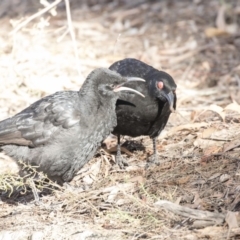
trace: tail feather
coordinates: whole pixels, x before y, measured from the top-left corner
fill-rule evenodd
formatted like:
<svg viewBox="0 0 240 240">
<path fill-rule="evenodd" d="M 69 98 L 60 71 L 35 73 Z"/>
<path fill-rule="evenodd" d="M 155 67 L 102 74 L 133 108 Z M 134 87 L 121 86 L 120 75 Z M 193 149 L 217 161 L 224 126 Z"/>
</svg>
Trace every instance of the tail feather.
<svg viewBox="0 0 240 240">
<path fill-rule="evenodd" d="M 17 131 L 17 128 L 15 122 L 12 118 L 10 118 L 0 121 L 0 139 L 6 135 L 8 135 L 9 134 Z"/>
<path fill-rule="evenodd" d="M 15 122 L 13 118 L 9 118 L 0 122 L 0 145 L 14 144 L 17 145 L 27 145 L 27 146 L 31 145 L 31 142 L 23 138 L 20 131 L 18 130 Z"/>
</svg>

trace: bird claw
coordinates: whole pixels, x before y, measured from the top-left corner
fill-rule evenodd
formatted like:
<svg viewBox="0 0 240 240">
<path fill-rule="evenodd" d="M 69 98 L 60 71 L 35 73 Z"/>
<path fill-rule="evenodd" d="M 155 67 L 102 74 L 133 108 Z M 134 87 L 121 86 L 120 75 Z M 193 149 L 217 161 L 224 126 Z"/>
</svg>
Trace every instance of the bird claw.
<svg viewBox="0 0 240 240">
<path fill-rule="evenodd" d="M 147 163 L 146 164 L 145 169 L 146 169 L 154 165 L 155 166 L 160 166 L 160 163 L 158 154 L 154 154 L 150 156 Z"/>
<path fill-rule="evenodd" d="M 116 157 L 116 164 L 120 167 L 118 168 L 123 169 L 127 166 L 128 166 L 127 160 L 121 155 L 119 156 L 118 154 Z"/>
</svg>

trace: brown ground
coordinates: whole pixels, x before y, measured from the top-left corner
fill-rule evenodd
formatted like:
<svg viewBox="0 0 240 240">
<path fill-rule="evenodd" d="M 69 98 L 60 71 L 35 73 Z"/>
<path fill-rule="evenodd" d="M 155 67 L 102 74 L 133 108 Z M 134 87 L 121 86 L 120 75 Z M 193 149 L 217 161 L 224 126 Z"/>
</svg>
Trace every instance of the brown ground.
<svg viewBox="0 0 240 240">
<path fill-rule="evenodd" d="M 240 0 L 229 1 L 223 6 L 221 1 L 186 0 L 139 1 L 88 1 L 84 4 L 79 1 L 72 1 L 71 13 L 76 42 L 67 31 L 71 24 L 67 20 L 64 4 L 60 2 L 60 7 L 18 27 L 33 14 L 45 7 L 35 2 L 13 0 L 1 2 L 0 23 L 0 73 L 0 119 L 11 116 L 41 97 L 59 90 L 68 89 L 77 90 L 89 72 L 96 67 L 107 67 L 115 61 L 127 57 L 135 57 L 172 75 L 178 86 L 178 100 L 177 113 L 172 114 L 168 124 L 158 140 L 158 148 L 162 165 L 145 169 L 146 160 L 152 151 L 150 138 L 146 137 L 135 139 L 126 138 L 125 147 L 133 154 L 128 157 L 129 167 L 121 171 L 114 170 L 114 156 L 102 150 L 79 173 L 70 185 L 41 196 L 39 205 L 34 203 L 31 190 L 14 193 L 7 199 L 11 185 L 20 186 L 19 179 L 3 175 L 3 171 L 15 170 L 14 164 L 0 155 L 0 188 L 4 190 L 8 189 L 7 195 L 1 190 L 0 213 L 0 239 L 200 239 L 240 239 L 240 232 L 238 214 L 240 210 L 240 99 Z M 186 207 L 194 212 L 196 216 L 178 213 L 174 209 L 167 212 L 166 207 L 158 208 L 155 203 L 161 200 L 166 200 Z M 197 209 L 217 214 L 215 225 L 207 217 L 203 222 Z M 110 139 L 107 144 L 113 146 L 116 141 Z M 223 217 L 223 221 L 217 221 L 218 217 Z"/>
</svg>

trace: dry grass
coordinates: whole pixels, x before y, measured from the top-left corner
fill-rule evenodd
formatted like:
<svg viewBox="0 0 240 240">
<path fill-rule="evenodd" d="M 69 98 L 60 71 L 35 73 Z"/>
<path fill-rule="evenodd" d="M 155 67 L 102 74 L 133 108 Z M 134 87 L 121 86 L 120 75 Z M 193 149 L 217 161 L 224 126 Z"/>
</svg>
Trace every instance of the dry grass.
<svg viewBox="0 0 240 240">
<path fill-rule="evenodd" d="M 172 115 L 166 128 L 158 139 L 158 148 L 162 165 L 145 169 L 146 161 L 151 153 L 151 141 L 147 137 L 132 139 L 126 137 L 127 141 L 124 146 L 133 154 L 128 157 L 129 166 L 123 171 L 114 169 L 114 156 L 102 150 L 83 168 L 70 184 L 59 188 L 53 183 L 42 182 L 41 174 L 36 183 L 41 202 L 37 204 L 33 201 L 32 182 L 15 175 L 0 175 L 1 202 L 0 221 L 1 236 L 10 239 L 26 239 L 31 236 L 36 239 L 224 239 L 228 238 L 237 239 L 240 230 L 231 221 L 222 226 L 211 226 L 198 229 L 194 226 L 194 220 L 155 207 L 154 203 L 160 200 L 168 200 L 193 209 L 224 213 L 228 211 L 239 212 L 240 194 L 239 163 L 240 109 L 239 105 L 240 87 L 239 77 L 240 69 L 240 51 L 239 31 L 231 32 L 230 27 L 234 25 L 239 29 L 240 18 L 239 13 L 240 1 L 228 1 L 225 18 L 219 21 L 221 2 L 216 0 L 212 1 L 184 1 L 158 1 L 138 3 L 134 1 L 91 3 L 81 5 L 79 1 L 72 2 L 72 23 L 67 17 L 64 7 L 55 10 L 58 14 L 54 17 L 54 11 L 41 14 L 30 22 L 28 18 L 38 10 L 26 11 L 24 15 L 3 15 L 1 19 L 0 40 L 0 69 L 1 73 L 0 86 L 0 119 L 11 116 L 41 97 L 59 90 L 79 89 L 85 77 L 95 67 L 107 67 L 115 61 L 127 57 L 135 57 L 170 73 L 178 84 L 178 112 Z M 0 156 L 2 165 L 14 168 Z M 26 19 L 27 22 L 17 29 Z"/>
</svg>

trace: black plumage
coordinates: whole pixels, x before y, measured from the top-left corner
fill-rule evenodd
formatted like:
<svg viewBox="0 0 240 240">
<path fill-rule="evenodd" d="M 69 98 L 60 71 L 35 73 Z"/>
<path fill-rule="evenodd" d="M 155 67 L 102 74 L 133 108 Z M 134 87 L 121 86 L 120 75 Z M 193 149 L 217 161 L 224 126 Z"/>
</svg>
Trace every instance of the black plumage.
<svg viewBox="0 0 240 240">
<path fill-rule="evenodd" d="M 67 182 L 71 180 L 79 169 L 92 158 L 101 142 L 113 129 L 117 123 L 115 108 L 119 92 L 123 90 L 133 91 L 135 90 L 123 87 L 128 79 L 108 69 L 100 68 L 91 72 L 83 84 L 79 91 L 62 91 L 45 97 L 34 103 L 16 115 L 0 122 L 0 149 L 17 161 L 21 160 L 24 162 L 33 166 L 38 166 L 38 170 L 47 174 L 49 178 L 60 183 Z"/>
<path fill-rule="evenodd" d="M 130 93 L 122 93 L 120 98 L 117 102 L 116 112 L 117 114 L 117 126 L 113 129 L 113 134 L 118 135 L 118 149 L 117 158 L 121 168 L 122 166 L 120 148 L 120 135 L 127 135 L 133 137 L 144 135 L 150 136 L 153 140 L 154 155 L 153 155 L 155 162 L 157 159 L 156 142 L 156 138 L 164 128 L 172 111 L 176 109 L 176 103 L 177 99 L 175 91 L 177 87 L 172 77 L 168 74 L 166 72 L 160 71 L 136 59 L 130 58 L 126 58 L 111 65 L 109 68 L 125 77 L 139 77 L 144 79 L 147 82 L 129 83 L 125 86 L 131 87 L 141 92 L 145 95 L 144 101 L 139 97 Z"/>
</svg>

